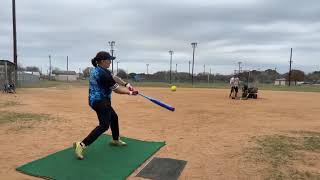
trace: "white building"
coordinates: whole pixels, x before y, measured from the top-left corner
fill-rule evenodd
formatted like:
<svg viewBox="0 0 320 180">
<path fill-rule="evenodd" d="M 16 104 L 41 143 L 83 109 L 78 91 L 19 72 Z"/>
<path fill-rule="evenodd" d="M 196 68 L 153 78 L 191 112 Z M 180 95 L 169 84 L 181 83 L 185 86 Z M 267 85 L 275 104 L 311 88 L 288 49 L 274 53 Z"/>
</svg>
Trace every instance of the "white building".
<svg viewBox="0 0 320 180">
<path fill-rule="evenodd" d="M 280 78 L 282 79 L 276 79 L 274 85 L 276 85 L 285 86 L 286 84 L 286 79 L 284 78 Z"/>
<path fill-rule="evenodd" d="M 276 79 L 274 85 L 280 86 L 284 86 L 289 84 L 289 83 L 289 81 L 284 78 L 280 78 L 282 79 Z M 294 81 L 290 81 L 292 82 L 290 84 L 292 85 L 296 85 L 298 84 Z"/>
<path fill-rule="evenodd" d="M 60 81 L 76 81 L 78 77 L 77 73 L 74 71 L 53 71 L 52 74 L 52 78 L 53 76 L 55 80 Z"/>
</svg>

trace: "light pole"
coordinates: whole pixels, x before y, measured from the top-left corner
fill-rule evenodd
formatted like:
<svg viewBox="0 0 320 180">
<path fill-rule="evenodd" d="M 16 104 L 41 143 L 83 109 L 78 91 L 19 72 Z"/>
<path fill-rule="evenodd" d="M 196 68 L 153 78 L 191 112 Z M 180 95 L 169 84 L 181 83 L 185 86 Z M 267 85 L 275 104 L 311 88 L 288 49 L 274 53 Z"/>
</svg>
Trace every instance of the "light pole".
<svg viewBox="0 0 320 180">
<path fill-rule="evenodd" d="M 67 57 L 67 71 L 69 71 L 69 67 L 68 69 L 69 65 L 68 67 L 69 63 L 68 56 Z"/>
<path fill-rule="evenodd" d="M 211 67 L 209 72 L 208 79 L 208 83 L 210 83 L 211 70 Z"/>
<path fill-rule="evenodd" d="M 148 70 L 149 64 L 146 64 L 147 68 L 147 76 L 148 74 Z"/>
<path fill-rule="evenodd" d="M 190 69 L 191 61 L 189 61 L 189 77 L 190 75 Z"/>
<path fill-rule="evenodd" d="M 51 64 L 51 55 L 49 55 L 49 80 L 51 80 L 51 71 L 52 73 Z"/>
<path fill-rule="evenodd" d="M 171 50 L 169 51 L 170 57 L 170 84 L 172 84 L 172 56 L 174 53 L 175 52 Z"/>
<path fill-rule="evenodd" d="M 114 52 L 115 41 L 110 41 L 108 42 L 111 48 L 110 50 L 111 52 L 111 56 L 113 56 Z M 114 73 L 113 68 L 113 59 L 112 62 L 112 73 Z"/>
<path fill-rule="evenodd" d="M 117 61 L 117 73 L 118 75 L 119 71 L 118 67 L 119 61 Z"/>
<path fill-rule="evenodd" d="M 238 62 L 239 67 L 238 76 L 240 76 L 241 68 L 241 66 L 242 62 Z"/>
<path fill-rule="evenodd" d="M 177 74 L 177 70 L 178 64 L 176 64 L 176 72 Z"/>
<path fill-rule="evenodd" d="M 191 44 L 193 49 L 193 56 L 192 69 L 192 86 L 194 83 L 194 74 L 193 76 L 194 70 L 194 63 L 195 49 L 197 47 L 197 43 L 196 42 L 192 42 Z"/>
<path fill-rule="evenodd" d="M 67 57 L 67 73 L 69 71 L 68 66 L 68 62 L 69 64 L 68 59 L 68 55 Z M 67 82 L 69 78 L 69 77 L 68 75 L 67 78 Z"/>
</svg>

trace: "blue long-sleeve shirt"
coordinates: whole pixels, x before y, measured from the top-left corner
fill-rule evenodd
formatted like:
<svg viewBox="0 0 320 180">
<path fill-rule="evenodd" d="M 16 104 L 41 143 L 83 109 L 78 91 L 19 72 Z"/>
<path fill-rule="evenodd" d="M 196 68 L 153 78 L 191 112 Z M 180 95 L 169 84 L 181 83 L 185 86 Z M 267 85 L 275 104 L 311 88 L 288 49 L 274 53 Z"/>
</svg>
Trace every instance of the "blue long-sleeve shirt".
<svg viewBox="0 0 320 180">
<path fill-rule="evenodd" d="M 111 95 L 113 90 L 119 87 L 119 86 L 114 80 L 112 74 L 109 70 L 99 66 L 97 66 L 90 72 L 89 87 L 89 104 L 91 107 L 95 103 L 100 101 L 107 100 L 111 101 Z"/>
</svg>

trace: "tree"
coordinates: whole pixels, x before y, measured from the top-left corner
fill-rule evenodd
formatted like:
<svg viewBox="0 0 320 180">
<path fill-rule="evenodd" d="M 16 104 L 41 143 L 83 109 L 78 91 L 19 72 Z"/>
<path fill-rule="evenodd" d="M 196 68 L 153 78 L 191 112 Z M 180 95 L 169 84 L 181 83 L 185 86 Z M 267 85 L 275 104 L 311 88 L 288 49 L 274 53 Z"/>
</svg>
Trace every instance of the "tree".
<svg viewBox="0 0 320 180">
<path fill-rule="evenodd" d="M 83 71 L 83 77 L 84 77 L 86 78 L 90 76 L 90 71 L 94 68 L 90 67 L 86 67 Z"/>
<path fill-rule="evenodd" d="M 35 72 L 40 72 L 40 69 L 38 67 L 34 66 L 29 66 L 25 68 L 27 72 L 28 71 Z"/>
<path fill-rule="evenodd" d="M 25 71 L 26 69 L 22 66 L 23 65 L 18 63 L 18 68 L 17 66 L 19 72 L 20 71 Z"/>
<path fill-rule="evenodd" d="M 119 77 L 123 79 L 126 79 L 127 78 L 127 74 L 123 69 L 119 69 L 117 75 Z"/>
<path fill-rule="evenodd" d="M 54 66 L 53 71 L 61 71 L 61 69 L 57 67 L 55 67 Z"/>
<path fill-rule="evenodd" d="M 291 72 L 291 81 L 304 81 L 305 77 L 305 73 L 303 71 L 299 70 L 297 70 L 293 69 Z M 285 76 L 288 81 L 289 79 L 289 73 L 286 73 Z"/>
<path fill-rule="evenodd" d="M 320 80 L 320 71 L 315 71 L 311 73 L 310 73 L 305 77 L 307 81 L 311 82 Z"/>
<path fill-rule="evenodd" d="M 129 73 L 129 79 L 134 79 L 137 74 L 135 73 Z"/>
</svg>

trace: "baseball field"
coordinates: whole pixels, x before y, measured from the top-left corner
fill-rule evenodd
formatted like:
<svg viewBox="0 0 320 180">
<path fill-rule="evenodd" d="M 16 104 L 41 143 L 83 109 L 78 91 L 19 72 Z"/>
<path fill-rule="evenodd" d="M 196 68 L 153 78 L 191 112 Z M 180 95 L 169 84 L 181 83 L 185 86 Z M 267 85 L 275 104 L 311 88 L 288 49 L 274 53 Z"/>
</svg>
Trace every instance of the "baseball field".
<svg viewBox="0 0 320 180">
<path fill-rule="evenodd" d="M 166 141 L 166 145 L 157 152 L 155 156 L 186 160 L 187 164 L 179 179 L 320 179 L 320 93 L 316 92 L 271 91 L 267 90 L 259 90 L 259 98 L 255 100 L 233 100 L 228 98 L 229 89 L 191 88 L 178 87 L 176 92 L 171 92 L 169 88 L 163 87 L 139 87 L 138 90 L 174 106 L 177 111 L 171 112 L 159 107 L 139 96 L 113 95 L 113 106 L 119 115 L 120 131 L 121 136 L 150 141 Z M 37 178 L 19 173 L 14 168 L 26 163 L 71 146 L 74 141 L 82 140 L 98 123 L 95 112 L 88 107 L 88 87 L 80 85 L 67 85 L 47 88 L 34 88 L 18 89 L 16 94 L 0 94 L 0 179 L 37 179 Z M 146 162 L 127 179 L 140 179 L 135 176 Z"/>
</svg>

